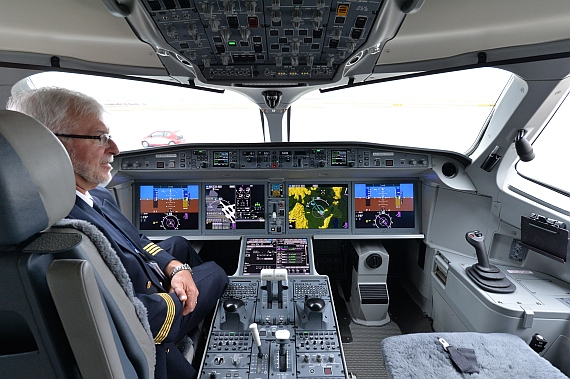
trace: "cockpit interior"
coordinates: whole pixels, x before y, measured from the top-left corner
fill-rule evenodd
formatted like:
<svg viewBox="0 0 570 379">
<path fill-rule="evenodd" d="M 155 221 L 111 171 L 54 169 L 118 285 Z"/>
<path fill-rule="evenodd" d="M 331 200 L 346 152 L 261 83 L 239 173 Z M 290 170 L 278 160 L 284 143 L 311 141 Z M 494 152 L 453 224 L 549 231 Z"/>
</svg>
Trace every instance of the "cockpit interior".
<svg viewBox="0 0 570 379">
<path fill-rule="evenodd" d="M 155 242 L 183 236 L 205 261 L 214 261 L 224 269 L 230 281 L 212 313 L 181 350 L 201 378 L 265 379 L 498 378 L 567 378 L 570 374 L 570 272 L 569 266 L 570 184 L 565 156 L 570 135 L 570 5 L 567 1 L 329 0 L 0 0 L 0 147 L 0 378 L 154 378 L 155 348 L 131 289 L 120 280 L 125 274 L 102 251 L 105 237 L 94 226 L 66 218 L 75 202 L 74 168 L 62 144 L 42 123 L 5 107 L 12 94 L 44 87 L 65 87 L 91 95 L 104 105 L 111 138 L 121 150 L 112 161 L 112 179 L 102 185 L 139 234 Z"/>
</svg>

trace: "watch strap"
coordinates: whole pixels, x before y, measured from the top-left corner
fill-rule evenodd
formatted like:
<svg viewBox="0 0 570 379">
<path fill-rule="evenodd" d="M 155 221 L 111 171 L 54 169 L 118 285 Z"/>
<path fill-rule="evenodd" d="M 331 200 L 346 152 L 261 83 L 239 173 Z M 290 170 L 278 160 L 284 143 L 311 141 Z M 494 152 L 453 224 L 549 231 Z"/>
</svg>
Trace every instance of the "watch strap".
<svg viewBox="0 0 570 379">
<path fill-rule="evenodd" d="M 186 270 L 192 273 L 192 268 L 189 264 L 185 263 L 180 265 L 179 265 L 174 268 L 170 276 L 171 279 L 179 272 L 183 270 Z"/>
</svg>

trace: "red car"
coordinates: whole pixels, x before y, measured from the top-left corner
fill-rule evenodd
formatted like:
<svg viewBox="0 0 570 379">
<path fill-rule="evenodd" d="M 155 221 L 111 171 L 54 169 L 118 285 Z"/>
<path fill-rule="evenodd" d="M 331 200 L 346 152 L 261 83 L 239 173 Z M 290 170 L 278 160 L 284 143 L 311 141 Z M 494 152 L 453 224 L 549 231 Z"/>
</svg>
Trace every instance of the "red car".
<svg viewBox="0 0 570 379">
<path fill-rule="evenodd" d="M 141 143 L 143 147 L 158 146 L 163 146 L 180 144 L 184 144 L 185 142 L 183 135 L 179 132 L 167 131 L 155 131 L 142 139 Z"/>
</svg>

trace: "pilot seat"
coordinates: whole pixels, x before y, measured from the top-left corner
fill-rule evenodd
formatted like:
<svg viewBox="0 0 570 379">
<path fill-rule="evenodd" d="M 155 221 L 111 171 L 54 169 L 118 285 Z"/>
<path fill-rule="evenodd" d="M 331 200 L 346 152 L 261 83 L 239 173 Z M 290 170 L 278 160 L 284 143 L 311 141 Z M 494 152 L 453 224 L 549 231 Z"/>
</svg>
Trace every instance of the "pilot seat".
<svg viewBox="0 0 570 379">
<path fill-rule="evenodd" d="M 0 114 L 0 150 L 3 154 L 0 169 L 0 329 L 0 377 L 21 378 L 152 378 L 154 374 L 154 345 L 144 307 L 133 295 L 131 284 L 122 265 L 105 238 L 95 227 L 84 221 L 63 219 L 73 207 L 75 200 L 75 180 L 69 156 L 60 141 L 44 126 L 32 118 L 18 112 L 2 110 Z"/>
</svg>

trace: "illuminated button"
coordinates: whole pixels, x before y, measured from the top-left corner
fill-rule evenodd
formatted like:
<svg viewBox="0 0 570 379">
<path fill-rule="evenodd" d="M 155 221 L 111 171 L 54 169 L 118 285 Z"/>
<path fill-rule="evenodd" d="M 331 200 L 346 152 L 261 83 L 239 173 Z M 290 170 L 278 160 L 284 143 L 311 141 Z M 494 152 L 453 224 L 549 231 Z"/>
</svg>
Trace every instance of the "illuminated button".
<svg viewBox="0 0 570 379">
<path fill-rule="evenodd" d="M 339 4 L 337 8 L 337 16 L 344 17 L 346 17 L 348 13 L 349 8 L 349 4 Z"/>
</svg>

